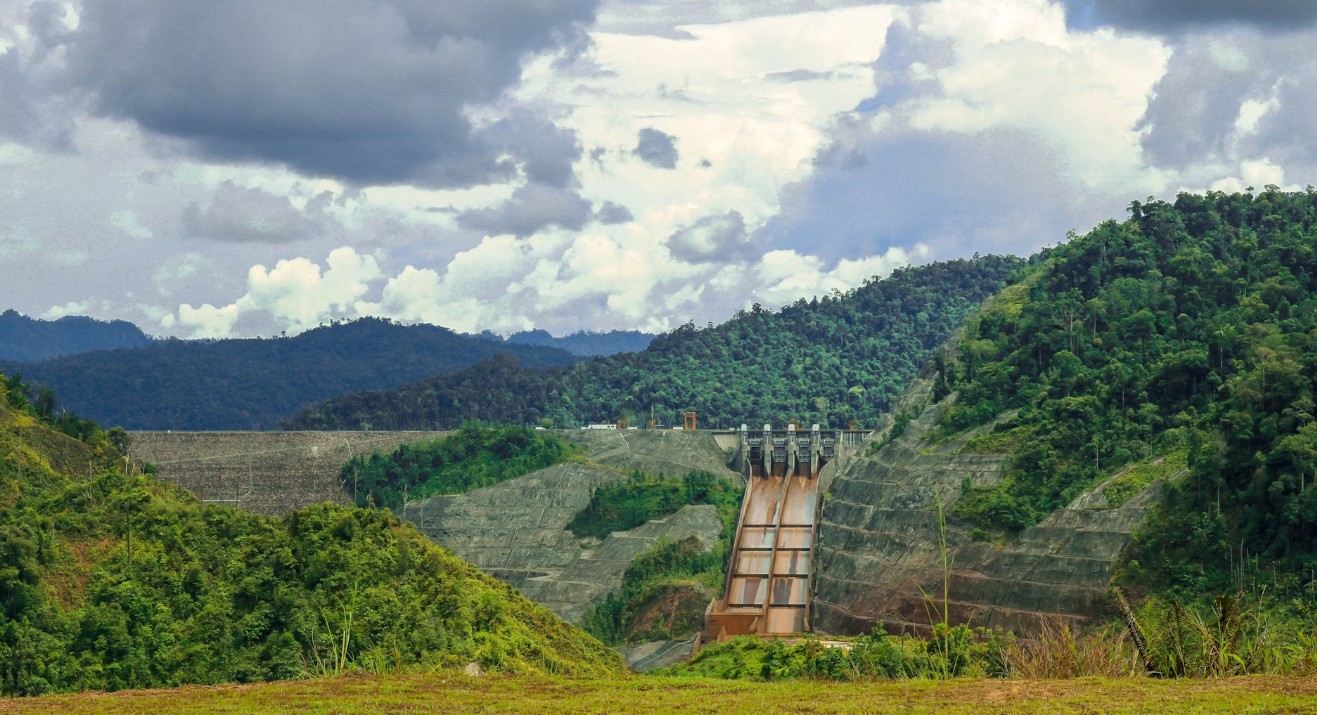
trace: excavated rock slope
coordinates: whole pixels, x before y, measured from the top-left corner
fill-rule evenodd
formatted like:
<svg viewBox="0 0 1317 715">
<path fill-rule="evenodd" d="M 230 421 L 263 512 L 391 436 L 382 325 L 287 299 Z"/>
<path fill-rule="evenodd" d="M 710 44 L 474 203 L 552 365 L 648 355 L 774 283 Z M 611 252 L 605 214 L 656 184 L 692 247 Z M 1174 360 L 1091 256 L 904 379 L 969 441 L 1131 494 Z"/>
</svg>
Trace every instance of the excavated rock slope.
<svg viewBox="0 0 1317 715">
<path fill-rule="evenodd" d="M 859 633 L 881 624 L 890 630 L 921 629 L 940 618 L 944 578 L 936 500 L 949 513 L 967 477 L 977 486 L 989 486 L 1003 479 L 1009 456 L 964 453 L 967 436 L 936 443 L 926 440 L 929 431 L 954 397 L 924 409 L 900 436 L 874 455 L 854 458 L 834 480 L 825 499 L 815 584 L 814 627 L 822 633 Z M 1157 497 L 1161 484 L 1152 485 L 1117 509 L 1107 507 L 1103 483 L 1004 546 L 969 539 L 968 530 L 951 519 L 946 535 L 951 571 L 946 581 L 951 621 L 1026 633 L 1035 632 L 1044 618 L 1080 621 L 1106 610 L 1106 592 L 1114 569 L 1133 532 Z M 915 382 L 904 401 L 905 408 L 927 402 L 929 382 Z"/>
<path fill-rule="evenodd" d="M 400 514 L 417 524 L 423 533 L 465 559 L 509 583 L 569 621 L 578 622 L 596 601 L 621 586 L 622 576 L 634 557 L 661 537 L 673 541 L 696 535 L 709 548 L 715 547 L 722 527 L 713 506 L 689 506 L 665 519 L 652 521 L 628 532 L 616 532 L 603 539 L 579 539 L 565 528 L 572 518 L 588 504 L 594 488 L 628 478 L 632 470 L 678 477 L 692 469 L 705 469 L 726 477 L 736 476 L 726 467 L 727 457 L 708 433 L 600 430 L 564 432 L 559 434 L 583 447 L 591 464 L 566 463 L 461 495 L 439 496 L 409 504 Z"/>
</svg>

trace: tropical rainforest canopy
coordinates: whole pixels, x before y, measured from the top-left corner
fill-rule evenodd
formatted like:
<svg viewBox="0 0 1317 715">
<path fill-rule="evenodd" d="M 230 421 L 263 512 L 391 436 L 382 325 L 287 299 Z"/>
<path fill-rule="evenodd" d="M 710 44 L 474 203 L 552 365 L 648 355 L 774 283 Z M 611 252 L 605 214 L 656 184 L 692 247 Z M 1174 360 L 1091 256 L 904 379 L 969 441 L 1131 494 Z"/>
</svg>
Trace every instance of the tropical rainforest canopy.
<svg viewBox="0 0 1317 715">
<path fill-rule="evenodd" d="M 1317 566 L 1317 414 L 1314 405 L 1317 347 L 1317 190 L 1288 194 L 1270 186 L 1260 194 L 1182 194 L 1173 202 L 1133 202 L 1126 222 L 1111 221 L 1050 251 L 1022 283 L 1007 288 L 969 321 L 962 337 L 938 358 L 942 379 L 934 397 L 957 391 L 956 406 L 945 412 L 941 428 L 947 435 L 997 420 L 990 433 L 971 441 L 971 448 L 1015 455 L 1008 479 L 990 490 L 968 488 L 954 513 L 991 530 L 1016 530 L 1032 524 L 1123 465 L 1158 456 L 1182 460 L 1188 475 L 1170 483 L 1166 502 L 1138 542 L 1131 575 L 1202 592 L 1222 592 L 1240 573 L 1243 558 L 1260 557 L 1277 564 L 1293 581 Z"/>
<path fill-rule="evenodd" d="M 453 429 L 465 421 L 569 427 L 625 419 L 642 426 L 652 415 L 663 425 L 680 424 L 682 412 L 696 411 L 700 425 L 726 427 L 794 419 L 845 428 L 851 420 L 871 426 L 930 355 L 985 298 L 999 290 L 1025 263 L 1017 258 L 991 256 L 902 269 L 853 291 L 795 303 L 775 313 L 754 305 L 721 325 L 698 328 L 690 323 L 657 338 L 642 352 L 615 355 L 537 371 L 505 357 L 394 390 L 346 395 L 306 409 L 285 424 L 292 429 Z"/>
</svg>

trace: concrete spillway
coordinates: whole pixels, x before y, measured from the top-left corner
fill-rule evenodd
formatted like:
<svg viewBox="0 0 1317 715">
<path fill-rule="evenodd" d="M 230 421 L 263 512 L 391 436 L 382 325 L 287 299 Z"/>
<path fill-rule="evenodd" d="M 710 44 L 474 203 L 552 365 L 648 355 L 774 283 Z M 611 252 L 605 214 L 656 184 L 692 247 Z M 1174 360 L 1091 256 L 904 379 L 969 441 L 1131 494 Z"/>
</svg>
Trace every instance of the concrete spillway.
<svg viewBox="0 0 1317 715">
<path fill-rule="evenodd" d="M 814 555 L 821 486 L 826 468 L 835 461 L 842 442 L 840 433 L 822 433 L 816 428 L 809 433 L 773 432 L 767 428 L 760 436 L 742 432 L 742 461 L 748 483 L 733 544 L 723 598 L 713 602 L 708 609 L 702 643 L 743 634 L 786 635 L 809 631 Z"/>
</svg>

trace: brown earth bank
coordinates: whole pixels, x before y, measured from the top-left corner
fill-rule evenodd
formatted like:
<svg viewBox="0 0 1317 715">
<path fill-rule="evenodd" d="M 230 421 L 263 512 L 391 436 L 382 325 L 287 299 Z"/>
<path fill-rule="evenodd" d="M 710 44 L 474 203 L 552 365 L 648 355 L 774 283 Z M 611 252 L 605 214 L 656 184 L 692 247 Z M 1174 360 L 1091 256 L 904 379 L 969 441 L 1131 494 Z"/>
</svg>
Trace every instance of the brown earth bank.
<svg viewBox="0 0 1317 715">
<path fill-rule="evenodd" d="M 624 636 L 631 642 L 677 637 L 697 631 L 702 627 L 705 608 L 714 596 L 700 584 L 672 584 L 661 588 L 641 607 L 632 620 L 631 628 Z"/>
<path fill-rule="evenodd" d="M 0 713 L 231 713 L 244 712 L 364 713 L 541 712 L 566 713 L 765 713 L 975 713 L 1317 713 L 1317 678 L 1252 677 L 1204 680 L 1125 679 L 896 681 L 849 683 L 802 680 L 767 683 L 634 676 L 607 680 L 493 676 L 475 677 L 447 673 L 421 676 L 347 676 L 330 679 L 265 684 L 83 694 L 0 701 Z"/>
</svg>

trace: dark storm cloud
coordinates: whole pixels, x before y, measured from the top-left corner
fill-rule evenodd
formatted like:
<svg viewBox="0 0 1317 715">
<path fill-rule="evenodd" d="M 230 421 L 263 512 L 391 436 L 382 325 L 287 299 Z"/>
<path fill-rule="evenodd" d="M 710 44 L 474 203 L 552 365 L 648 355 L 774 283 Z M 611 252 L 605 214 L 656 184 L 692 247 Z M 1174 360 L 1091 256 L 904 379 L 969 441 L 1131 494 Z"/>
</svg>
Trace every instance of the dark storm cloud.
<svg viewBox="0 0 1317 715">
<path fill-rule="evenodd" d="M 657 129 L 647 127 L 639 130 L 637 137 L 637 145 L 633 153 L 647 163 L 659 168 L 674 169 L 679 156 L 676 146 L 676 138 Z"/>
<path fill-rule="evenodd" d="M 692 35 L 682 28 L 689 25 L 716 24 L 748 20 L 759 17 L 789 15 L 807 12 L 816 12 L 856 6 L 875 4 L 874 0 L 746 0 L 711 2 L 707 0 L 666 0 L 660 3 L 649 0 L 619 0 L 610 4 L 600 18 L 604 31 L 628 34 L 651 35 L 680 40 L 692 39 Z M 920 4 L 930 0 L 896 0 L 887 4 L 910 5 Z"/>
<path fill-rule="evenodd" d="M 1259 123 L 1258 132 L 1248 144 L 1256 155 L 1265 155 L 1286 168 L 1288 178 L 1300 184 L 1317 184 L 1317 122 L 1313 122 L 1317 114 L 1317 58 L 1309 51 L 1304 51 L 1288 68 L 1286 80 L 1277 84 L 1276 98 L 1280 108 L 1265 116 Z M 1317 40 L 1317 31 L 1308 35 L 1309 47 Z"/>
<path fill-rule="evenodd" d="M 1146 156 L 1155 166 L 1182 169 L 1205 160 L 1224 157 L 1228 149 L 1242 102 L 1250 97 L 1257 98 L 1269 91 L 1276 78 L 1274 73 L 1263 68 L 1222 66 L 1213 56 L 1212 40 L 1201 38 L 1181 42 L 1170 59 L 1166 73 L 1155 86 L 1153 95 L 1141 124 L 1148 131 L 1142 141 Z M 1235 51 L 1243 55 L 1244 50 L 1236 47 Z"/>
<path fill-rule="evenodd" d="M 456 217 L 457 222 L 462 228 L 494 235 L 511 234 L 518 236 L 528 236 L 550 225 L 575 230 L 582 228 L 590 217 L 591 204 L 572 190 L 538 183 L 529 183 L 515 190 L 510 198 L 500 205 L 490 208 L 464 211 Z"/>
<path fill-rule="evenodd" d="M 1310 49 L 1317 40 L 1317 28 L 1276 37 L 1254 29 L 1184 37 L 1177 42 L 1165 75 L 1157 84 L 1140 128 L 1147 130 L 1142 142 L 1146 157 L 1154 166 L 1179 170 L 1215 160 L 1233 161 L 1233 157 L 1265 157 L 1286 168 L 1289 176 L 1303 184 L 1317 167 L 1317 124 L 1311 120 L 1317 110 L 1317 61 Z M 1240 131 L 1237 122 L 1245 102 L 1267 103 L 1274 100 L 1275 107 L 1269 107 L 1252 131 Z"/>
<path fill-rule="evenodd" d="M 507 160 L 497 127 L 489 137 L 475 130 L 462 112 L 463 106 L 490 102 L 519 79 L 521 59 L 528 53 L 584 42 L 583 26 L 592 20 L 598 0 L 454 0 L 438 3 L 421 0 L 272 0 L 259 4 L 230 0 L 183 4 L 174 0 L 98 0 L 86 3 L 69 57 L 74 78 L 92 93 L 96 110 L 102 115 L 133 120 L 149 131 L 186 140 L 201 156 L 220 160 L 282 163 L 304 174 L 331 176 L 359 184 L 413 182 L 433 186 L 464 186 L 508 178 L 524 153 Z"/>
<path fill-rule="evenodd" d="M 11 139 L 28 140 L 39 125 L 38 117 L 34 104 L 34 93 L 23 67 L 21 58 L 16 50 L 0 53 L 0 97 L 5 98 L 0 104 L 0 135 Z"/>
<path fill-rule="evenodd" d="M 885 36 L 883 51 L 874 64 L 875 95 L 860 104 L 861 111 L 870 111 L 879 107 L 896 104 L 914 97 L 940 93 L 940 85 L 933 70 L 945 68 L 955 63 L 955 51 L 950 40 L 930 37 L 917 31 L 904 21 L 898 21 L 889 26 Z"/>
<path fill-rule="evenodd" d="M 675 232 L 668 240 L 667 245 L 672 255 L 680 260 L 693 263 L 732 263 L 748 257 L 751 247 L 748 241 L 747 228 L 742 215 L 735 210 L 724 214 L 704 217 L 694 223 Z"/>
<path fill-rule="evenodd" d="M 45 62 L 50 55 L 68 36 L 68 30 L 62 25 L 66 10 L 52 2 L 36 2 L 28 9 L 27 26 L 33 41 L 28 52 L 12 47 L 0 53 L 0 137 L 50 149 L 67 150 L 72 148 L 72 124 L 66 98 L 53 88 L 59 83 L 52 80 L 53 68 Z"/>
<path fill-rule="evenodd" d="M 836 74 L 830 71 L 826 72 L 822 72 L 804 69 L 794 69 L 796 70 L 773 72 L 765 75 L 765 79 L 784 83 L 805 82 L 831 79 Z"/>
<path fill-rule="evenodd" d="M 575 185 L 576 179 L 573 169 L 573 163 L 582 156 L 582 150 L 575 131 L 559 128 L 547 119 L 537 116 L 525 109 L 516 109 L 508 117 L 494 123 L 480 132 L 480 136 L 492 146 L 519 159 L 525 176 L 530 182 L 559 187 Z"/>
<path fill-rule="evenodd" d="M 1186 29 L 1225 25 L 1250 25 L 1270 30 L 1285 31 L 1317 24 L 1317 3 L 1312 0 L 1064 0 L 1068 22 L 1071 26 L 1087 28 L 1099 25 L 1109 25 L 1137 31 L 1166 34 L 1174 34 Z"/>
<path fill-rule="evenodd" d="M 248 188 L 226 181 L 217 188 L 208 205 L 204 206 L 194 201 L 184 209 L 182 218 L 185 231 L 189 236 L 236 242 L 284 243 L 306 238 L 323 236 L 338 227 L 325 211 L 331 199 L 327 193 L 309 202 L 305 212 L 296 208 L 288 198 L 272 194 L 258 188 Z"/>
<path fill-rule="evenodd" d="M 604 201 L 597 211 L 594 217 L 597 221 L 603 224 L 608 225 L 627 223 L 633 221 L 634 217 L 627 207 L 610 201 Z"/>
<path fill-rule="evenodd" d="M 815 176 L 784 192 L 784 209 L 754 240 L 765 249 L 790 248 L 831 261 L 881 254 L 893 245 L 908 248 L 921 241 L 930 246 L 936 259 L 980 253 L 1028 254 L 1044 244 L 1061 242 L 1069 229 L 1083 230 L 1106 217 L 1118 217 L 1129 197 L 1094 196 L 1066 180 L 1049 148 L 1040 140 L 1018 130 L 993 129 L 972 135 L 902 129 L 880 135 L 855 133 L 846 138 L 845 151 L 825 151 L 816 162 Z"/>
<path fill-rule="evenodd" d="M 44 0 L 32 4 L 29 10 L 28 26 L 36 39 L 36 51 L 39 56 L 49 52 L 67 41 L 73 36 L 66 23 L 68 10 L 57 2 Z"/>
</svg>

